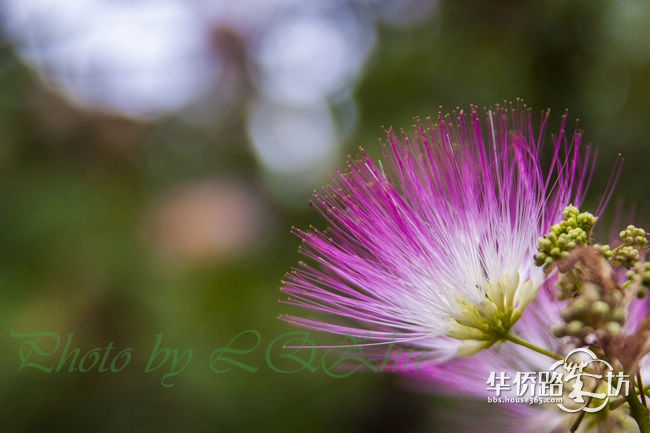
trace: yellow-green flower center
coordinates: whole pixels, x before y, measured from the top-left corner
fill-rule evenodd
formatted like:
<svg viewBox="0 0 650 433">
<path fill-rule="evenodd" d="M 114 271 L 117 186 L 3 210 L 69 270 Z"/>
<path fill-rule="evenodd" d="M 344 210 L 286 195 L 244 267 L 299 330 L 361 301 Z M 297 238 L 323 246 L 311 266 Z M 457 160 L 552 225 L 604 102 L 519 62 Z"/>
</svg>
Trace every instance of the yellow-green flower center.
<svg viewBox="0 0 650 433">
<path fill-rule="evenodd" d="M 459 352 L 463 356 L 468 356 L 491 346 L 498 341 L 504 340 L 512 327 L 522 315 L 524 310 L 537 293 L 539 286 L 530 281 L 521 282 L 519 274 L 503 274 L 497 282 L 487 281 L 485 289 L 485 299 L 480 305 L 458 297 L 457 302 L 459 309 L 459 314 L 451 320 L 451 325 L 447 335 L 463 342 Z"/>
</svg>

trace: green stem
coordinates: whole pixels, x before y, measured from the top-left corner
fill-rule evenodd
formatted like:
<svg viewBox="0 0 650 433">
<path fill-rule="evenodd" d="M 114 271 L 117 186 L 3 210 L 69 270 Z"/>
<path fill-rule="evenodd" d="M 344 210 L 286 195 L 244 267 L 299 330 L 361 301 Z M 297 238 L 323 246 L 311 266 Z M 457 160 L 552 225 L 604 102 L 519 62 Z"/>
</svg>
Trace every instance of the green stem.
<svg viewBox="0 0 650 433">
<path fill-rule="evenodd" d="M 641 433 L 650 433 L 650 422 L 648 408 L 645 407 L 637 397 L 637 396 L 633 386 L 631 390 L 626 399 L 629 404 L 630 410 L 630 414 L 635 420 L 638 426 Z"/>
<path fill-rule="evenodd" d="M 557 360 L 561 360 L 565 358 L 547 350 L 534 345 L 531 343 L 517 336 L 510 333 L 506 333 L 503 338 L 508 341 L 522 346 L 532 350 L 536 352 Z"/>
<path fill-rule="evenodd" d="M 639 396 L 642 404 L 647 408 L 646 396 L 645 395 L 643 382 L 640 370 L 638 372 L 637 370 L 636 378 L 639 390 Z"/>
</svg>

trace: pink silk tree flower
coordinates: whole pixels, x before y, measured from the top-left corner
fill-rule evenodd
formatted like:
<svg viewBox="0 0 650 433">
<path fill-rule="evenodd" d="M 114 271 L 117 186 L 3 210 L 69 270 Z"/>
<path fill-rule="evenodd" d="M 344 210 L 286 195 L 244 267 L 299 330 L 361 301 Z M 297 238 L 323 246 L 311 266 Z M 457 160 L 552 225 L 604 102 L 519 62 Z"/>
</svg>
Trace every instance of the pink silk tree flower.
<svg viewBox="0 0 650 433">
<path fill-rule="evenodd" d="M 447 114 L 441 112 L 436 120 L 417 121 L 410 135 L 387 130 L 382 161 L 375 162 L 362 150 L 362 158 L 351 162 L 346 171 L 336 171 L 329 186 L 314 194 L 313 204 L 328 222 L 327 229 L 294 230 L 303 241 L 301 252 L 309 261 L 300 263 L 286 277 L 281 291 L 289 296 L 286 303 L 327 314 L 324 320 L 288 315 L 281 319 L 301 327 L 365 340 L 368 345 L 396 344 L 424 350 L 429 361 L 440 362 L 477 353 L 499 341 L 515 339 L 513 327 L 536 296 L 545 279 L 544 271 L 534 264 L 537 241 L 561 215 L 568 204 L 580 205 L 592 174 L 595 155 L 583 145 L 581 132 L 566 135 L 566 113 L 562 118 L 558 134 L 553 136 L 548 150 L 542 148 L 550 112 L 543 112 L 535 129 L 531 110 L 520 102 L 482 110 L 476 107 Z M 549 151 L 543 160 L 542 150 Z"/>
</svg>

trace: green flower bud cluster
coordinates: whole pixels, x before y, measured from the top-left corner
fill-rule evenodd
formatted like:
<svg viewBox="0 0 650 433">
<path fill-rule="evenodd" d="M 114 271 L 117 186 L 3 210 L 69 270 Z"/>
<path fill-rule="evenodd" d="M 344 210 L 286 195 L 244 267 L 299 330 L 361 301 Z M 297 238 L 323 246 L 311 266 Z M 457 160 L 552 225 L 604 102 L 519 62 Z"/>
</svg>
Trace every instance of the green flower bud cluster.
<svg viewBox="0 0 650 433">
<path fill-rule="evenodd" d="M 616 252 L 612 251 L 610 246 L 608 245 L 594 244 L 593 246 L 597 253 L 602 256 L 609 261 L 610 260 L 614 257 L 615 253 Z"/>
<path fill-rule="evenodd" d="M 603 292 L 602 288 L 588 282 L 582 288 L 580 294 L 572 299 L 562 311 L 563 323 L 554 326 L 551 330 L 554 336 L 559 337 L 572 336 L 586 344 L 590 344 L 594 342 L 586 341 L 590 335 L 594 335 L 599 340 L 605 337 L 615 337 L 620 335 L 626 319 L 626 310 L 620 305 L 623 298 L 622 292 L 618 290 L 611 290 Z"/>
<path fill-rule="evenodd" d="M 636 227 L 632 225 L 628 225 L 627 228 L 619 233 L 619 237 L 623 242 L 623 244 L 613 250 L 612 264 L 620 265 L 626 268 L 631 269 L 638 263 L 641 258 L 641 251 L 644 250 L 647 245 L 646 233 L 644 229 Z"/>
<path fill-rule="evenodd" d="M 635 266 L 635 264 L 639 261 L 640 257 L 639 252 L 636 248 L 628 245 L 624 245 L 615 249 L 615 253 L 611 261 L 613 264 L 622 266 L 629 269 Z"/>
<path fill-rule="evenodd" d="M 644 261 L 649 242 L 645 230 L 630 225 L 618 234 L 622 243 L 615 248 L 598 244 L 591 246 L 592 229 L 597 219 L 593 214 L 582 212 L 570 204 L 563 212 L 563 221 L 552 226 L 549 233 L 538 240 L 538 253 L 535 257 L 536 264 L 547 269 L 557 264 L 558 275 L 557 284 L 559 300 L 568 301 L 562 312 L 562 322 L 552 327 L 552 334 L 557 337 L 570 337 L 577 340 L 580 345 L 592 345 L 599 343 L 603 349 L 614 339 L 621 336 L 626 319 L 626 305 L 631 298 L 625 292 L 632 292 L 643 298 L 650 289 L 650 261 Z M 623 267 L 628 269 L 627 282 L 621 285 L 617 278 L 615 270 Z"/>
<path fill-rule="evenodd" d="M 539 253 L 535 256 L 535 262 L 537 266 L 543 266 L 547 267 L 555 261 L 569 256 L 569 252 L 578 245 L 588 245 L 591 237 L 591 230 L 597 219 L 595 216 L 587 212 L 581 212 L 575 207 L 570 205 L 563 210 L 563 220 L 560 224 L 555 224 L 550 228 L 550 232 L 542 237 L 538 241 L 538 249 Z"/>
<path fill-rule="evenodd" d="M 648 243 L 645 230 L 641 228 L 638 228 L 632 225 L 628 225 L 627 228 L 619 233 L 619 238 L 627 245 L 638 248 L 644 248 Z"/>
<path fill-rule="evenodd" d="M 556 287 L 559 293 L 557 299 L 562 301 L 569 300 L 573 298 L 579 293 L 581 284 L 580 271 L 579 269 L 575 269 L 565 273 L 560 273 L 557 280 Z"/>
<path fill-rule="evenodd" d="M 627 288 L 632 287 L 636 288 L 637 293 L 637 297 L 642 298 L 645 296 L 650 288 L 650 262 L 645 262 L 641 263 L 636 263 L 633 269 L 626 273 L 627 281 L 623 286 Z"/>
</svg>

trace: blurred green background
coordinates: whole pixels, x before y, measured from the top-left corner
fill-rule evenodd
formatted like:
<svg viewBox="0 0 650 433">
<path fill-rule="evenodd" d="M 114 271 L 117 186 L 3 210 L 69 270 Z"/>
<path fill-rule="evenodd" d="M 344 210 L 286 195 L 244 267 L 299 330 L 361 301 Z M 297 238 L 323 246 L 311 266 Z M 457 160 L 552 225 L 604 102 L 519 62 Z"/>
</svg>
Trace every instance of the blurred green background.
<svg viewBox="0 0 650 433">
<path fill-rule="evenodd" d="M 283 374 L 269 368 L 265 352 L 274 338 L 295 330 L 276 318 L 292 309 L 278 302 L 281 278 L 298 261 L 298 240 L 289 233 L 292 226 L 324 225 L 308 202 L 312 190 L 327 183 L 327 174 L 361 146 L 376 156 L 382 125 L 408 128 L 414 116 L 435 115 L 439 106 L 489 105 L 521 97 L 537 111 L 550 107 L 554 127 L 566 107 L 600 153 L 588 206 L 595 205 L 617 153 L 625 155 L 625 169 L 613 199 L 644 203 L 650 186 L 650 7 L 648 1 L 390 1 L 386 0 L 314 2 L 271 1 L 117 2 L 87 0 L 72 8 L 56 2 L 10 0 L 0 6 L 0 288 L 3 300 L 0 304 L 0 432 L 374 432 L 444 432 L 432 409 L 448 404 L 434 396 L 411 391 L 401 378 L 385 374 L 356 374 L 337 380 L 320 370 Z M 30 367 L 19 371 L 22 339 L 11 333 L 54 332 L 62 338 L 60 349 L 41 363 L 57 364 L 68 334 L 82 353 L 114 343 L 114 352 L 133 347 L 131 363 L 120 373 L 65 371 L 48 373 Z M 144 372 L 158 334 L 162 332 L 164 346 L 194 353 L 187 368 L 162 387 L 162 370 Z M 230 372 L 216 373 L 210 369 L 210 354 L 247 329 L 259 332 L 259 347 L 251 333 L 232 345 L 245 352 L 231 357 L 258 371 L 221 363 Z M 317 345 L 338 340 L 309 334 Z"/>
</svg>

